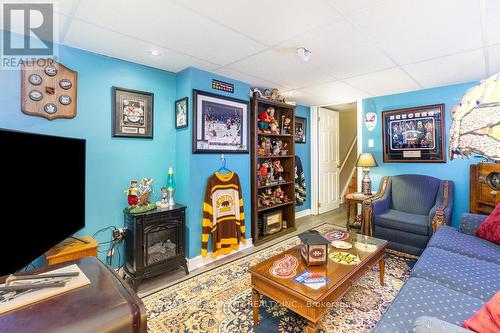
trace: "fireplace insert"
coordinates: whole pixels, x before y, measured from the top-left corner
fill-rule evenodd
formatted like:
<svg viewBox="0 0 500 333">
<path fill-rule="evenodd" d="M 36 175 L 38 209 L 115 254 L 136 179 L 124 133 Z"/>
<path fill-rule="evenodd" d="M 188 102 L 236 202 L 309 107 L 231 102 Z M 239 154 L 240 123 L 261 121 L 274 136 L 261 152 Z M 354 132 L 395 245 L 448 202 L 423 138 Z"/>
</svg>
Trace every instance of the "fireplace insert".
<svg viewBox="0 0 500 333">
<path fill-rule="evenodd" d="M 187 262 L 185 256 L 185 211 L 186 207 L 182 205 L 175 205 L 173 208 L 150 211 L 143 214 L 133 214 L 125 213 L 125 222 L 127 229 L 125 239 L 126 259 L 126 263 L 124 267 L 125 272 L 132 282 L 132 287 L 136 290 L 142 280 L 148 278 L 182 267 L 188 275 Z"/>
</svg>

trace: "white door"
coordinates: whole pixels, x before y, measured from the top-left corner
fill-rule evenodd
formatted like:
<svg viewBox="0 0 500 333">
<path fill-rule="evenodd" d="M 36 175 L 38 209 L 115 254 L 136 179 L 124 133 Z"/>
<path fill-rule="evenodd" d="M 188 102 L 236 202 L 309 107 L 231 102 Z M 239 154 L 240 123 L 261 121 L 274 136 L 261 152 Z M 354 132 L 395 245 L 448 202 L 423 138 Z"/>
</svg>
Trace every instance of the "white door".
<svg viewBox="0 0 500 333">
<path fill-rule="evenodd" d="M 339 116 L 338 112 L 319 107 L 319 120 L 318 141 L 319 145 L 318 154 L 319 167 L 318 174 L 318 184 L 319 190 L 318 200 L 319 215 L 339 207 L 340 202 L 338 185 L 339 169 L 339 151 L 338 147 L 339 139 Z"/>
</svg>

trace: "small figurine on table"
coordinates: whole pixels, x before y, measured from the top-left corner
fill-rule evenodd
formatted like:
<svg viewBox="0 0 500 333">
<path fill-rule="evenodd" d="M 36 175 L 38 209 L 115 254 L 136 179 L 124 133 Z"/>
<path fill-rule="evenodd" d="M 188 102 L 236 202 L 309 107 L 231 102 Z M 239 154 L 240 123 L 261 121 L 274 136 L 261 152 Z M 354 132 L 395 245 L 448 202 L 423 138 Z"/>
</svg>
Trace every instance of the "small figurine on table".
<svg viewBox="0 0 500 333">
<path fill-rule="evenodd" d="M 161 208 L 165 208 L 168 207 L 167 191 L 166 187 L 162 187 L 161 190 L 161 200 L 156 203 L 157 206 Z"/>
<path fill-rule="evenodd" d="M 284 181 L 283 176 L 284 169 L 282 165 L 281 166 L 281 162 L 279 159 L 275 159 L 273 163 L 274 175 L 278 178 L 278 182 L 282 182 Z"/>
<path fill-rule="evenodd" d="M 139 196 L 138 205 L 141 206 L 145 206 L 149 205 L 150 201 L 149 201 L 151 193 L 152 193 L 152 186 L 153 179 L 151 178 L 143 178 L 140 185 L 138 186 Z"/>
<path fill-rule="evenodd" d="M 125 191 L 127 195 L 128 199 L 128 206 L 131 207 L 137 206 L 138 202 L 138 197 L 137 180 L 132 180 L 131 183 L 130 187 Z"/>
</svg>

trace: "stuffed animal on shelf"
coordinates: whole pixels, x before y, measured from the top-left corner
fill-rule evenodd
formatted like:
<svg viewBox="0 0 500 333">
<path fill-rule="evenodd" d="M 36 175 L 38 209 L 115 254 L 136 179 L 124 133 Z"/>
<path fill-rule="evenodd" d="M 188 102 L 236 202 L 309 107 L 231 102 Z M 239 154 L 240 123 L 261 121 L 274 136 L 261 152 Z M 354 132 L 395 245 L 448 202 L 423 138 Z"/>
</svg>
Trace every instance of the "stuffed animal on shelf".
<svg viewBox="0 0 500 333">
<path fill-rule="evenodd" d="M 284 169 L 282 165 L 281 166 L 281 161 L 278 159 L 277 159 L 273 161 L 273 166 L 275 178 L 276 176 L 278 180 L 278 182 L 282 182 L 284 181 L 283 176 Z"/>
<path fill-rule="evenodd" d="M 282 134 L 292 134 L 291 124 L 292 120 L 291 117 L 287 116 L 282 116 Z"/>
<path fill-rule="evenodd" d="M 275 203 L 278 204 L 285 203 L 285 194 L 281 187 L 282 186 L 277 186 L 274 190 L 272 194 L 275 200 Z"/>
<path fill-rule="evenodd" d="M 261 185 L 265 186 L 269 185 L 269 165 L 266 160 L 266 162 L 263 162 L 259 169 L 259 181 Z"/>
<path fill-rule="evenodd" d="M 272 154 L 276 156 L 279 155 L 280 155 L 281 149 L 283 144 L 281 140 L 277 140 L 274 145 L 273 148 Z"/>
<path fill-rule="evenodd" d="M 258 152 L 259 155 L 262 156 L 267 156 L 271 154 L 271 150 L 272 146 L 270 138 L 266 137 L 262 137 L 260 140 L 260 148 Z"/>
</svg>

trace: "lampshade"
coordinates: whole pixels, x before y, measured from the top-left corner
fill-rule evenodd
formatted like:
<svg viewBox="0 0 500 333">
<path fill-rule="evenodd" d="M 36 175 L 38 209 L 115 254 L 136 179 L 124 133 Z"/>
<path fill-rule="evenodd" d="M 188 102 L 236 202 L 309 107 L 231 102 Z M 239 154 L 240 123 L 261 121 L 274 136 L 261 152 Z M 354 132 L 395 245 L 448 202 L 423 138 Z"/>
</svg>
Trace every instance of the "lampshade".
<svg viewBox="0 0 500 333">
<path fill-rule="evenodd" d="M 374 157 L 371 153 L 361 153 L 358 158 L 357 161 L 356 166 L 359 167 L 377 167 L 378 165 Z"/>
</svg>

